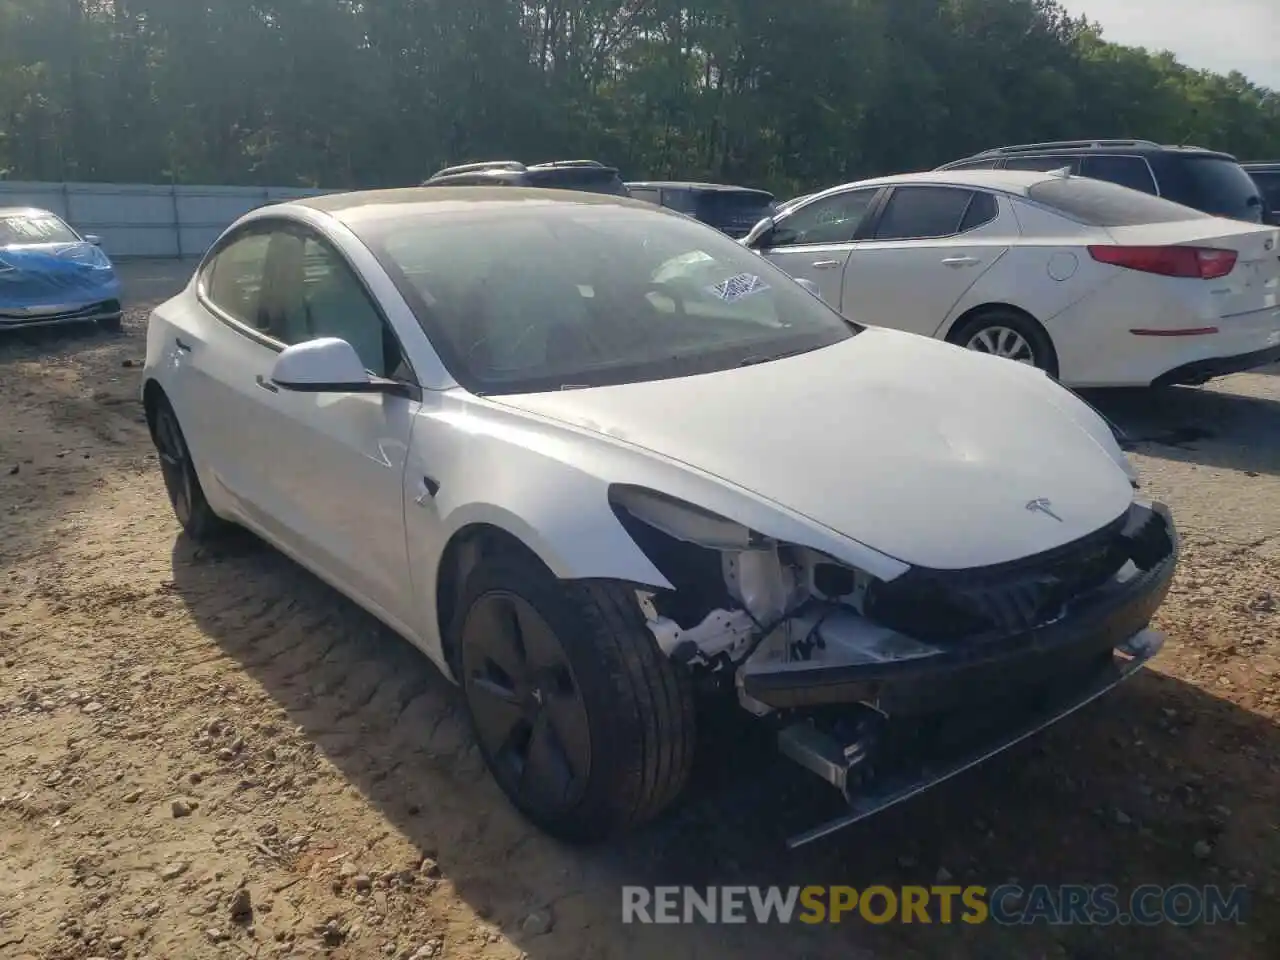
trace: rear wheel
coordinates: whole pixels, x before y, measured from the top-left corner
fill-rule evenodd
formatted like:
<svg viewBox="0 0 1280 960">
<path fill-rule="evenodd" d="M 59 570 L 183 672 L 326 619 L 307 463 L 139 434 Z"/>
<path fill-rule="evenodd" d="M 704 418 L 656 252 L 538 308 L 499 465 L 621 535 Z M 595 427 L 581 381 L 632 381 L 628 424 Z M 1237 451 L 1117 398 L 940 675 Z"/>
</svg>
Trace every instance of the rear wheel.
<svg viewBox="0 0 1280 960">
<path fill-rule="evenodd" d="M 176 415 L 167 399 L 162 395 L 155 400 L 150 421 L 152 437 L 160 460 L 162 474 L 174 514 L 188 536 L 197 541 L 209 541 L 224 533 L 230 525 L 214 513 L 204 494 Z"/>
<path fill-rule="evenodd" d="M 508 798 L 529 820 L 551 835 L 570 842 L 595 842 L 655 817 L 673 802 L 684 786 L 693 759 L 695 728 L 692 694 L 686 674 L 662 654 L 642 618 L 632 592 L 620 584 L 598 582 L 563 584 L 534 558 L 517 554 L 483 561 L 468 578 L 454 631 L 460 680 L 475 735 L 488 768 Z"/>
<path fill-rule="evenodd" d="M 1058 372 L 1056 352 L 1048 335 L 1038 322 L 1021 312 L 1005 308 L 993 308 L 977 314 L 958 325 L 947 338 L 949 342 L 979 352 L 998 356 L 1042 369 L 1056 377 Z"/>
</svg>

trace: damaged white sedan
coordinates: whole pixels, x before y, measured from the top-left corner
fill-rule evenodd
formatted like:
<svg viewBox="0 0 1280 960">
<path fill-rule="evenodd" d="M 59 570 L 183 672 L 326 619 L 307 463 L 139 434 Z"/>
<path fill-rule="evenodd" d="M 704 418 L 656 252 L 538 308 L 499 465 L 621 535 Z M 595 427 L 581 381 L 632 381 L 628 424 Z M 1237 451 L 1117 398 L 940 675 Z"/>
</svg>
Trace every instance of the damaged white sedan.
<svg viewBox="0 0 1280 960">
<path fill-rule="evenodd" d="M 721 694 L 741 704 L 744 722 L 775 724 L 781 751 L 844 792 L 849 814 L 792 840 L 801 844 L 929 787 L 1074 711 L 1142 667 L 1162 646 L 1147 624 L 1167 593 L 1179 547 L 1168 510 L 1137 498 L 1135 474 L 1104 419 L 1037 369 L 910 334 L 851 324 L 772 265 L 708 226 L 637 200 L 510 188 L 441 188 L 336 195 L 274 205 L 247 214 L 213 245 L 185 290 L 151 315 L 143 396 L 171 502 L 188 537 L 205 540 L 236 524 L 258 534 L 402 633 L 462 687 L 481 751 L 501 788 L 530 819 L 559 838 L 594 841 L 657 815 L 680 795 L 695 754 L 695 696 Z"/>
</svg>

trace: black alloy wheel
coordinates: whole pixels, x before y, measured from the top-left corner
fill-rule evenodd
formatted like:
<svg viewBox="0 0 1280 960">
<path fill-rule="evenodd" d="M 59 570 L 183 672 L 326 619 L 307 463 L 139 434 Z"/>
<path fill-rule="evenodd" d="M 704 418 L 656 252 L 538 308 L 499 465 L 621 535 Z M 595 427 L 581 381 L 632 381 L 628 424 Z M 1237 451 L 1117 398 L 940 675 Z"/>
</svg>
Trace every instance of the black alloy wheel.
<svg viewBox="0 0 1280 960">
<path fill-rule="evenodd" d="M 462 637 L 463 685 L 478 740 L 496 778 L 511 798 L 536 821 L 557 821 L 573 811 L 586 790 L 591 771 L 592 747 L 587 711 L 577 680 L 559 638 L 531 603 L 513 592 L 491 592 L 477 599 L 466 617 Z"/>
</svg>

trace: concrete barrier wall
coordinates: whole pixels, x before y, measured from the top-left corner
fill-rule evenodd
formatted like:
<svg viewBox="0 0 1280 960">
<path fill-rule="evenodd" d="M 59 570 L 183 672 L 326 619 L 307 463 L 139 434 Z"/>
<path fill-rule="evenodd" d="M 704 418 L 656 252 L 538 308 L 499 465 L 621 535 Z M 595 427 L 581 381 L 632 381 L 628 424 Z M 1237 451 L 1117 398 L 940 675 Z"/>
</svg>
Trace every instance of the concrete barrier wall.
<svg viewBox="0 0 1280 960">
<path fill-rule="evenodd" d="M 0 206 L 33 206 L 52 211 L 82 233 L 101 236 L 104 250 L 112 257 L 199 257 L 226 227 L 245 212 L 268 203 L 321 194 L 331 191 L 278 187 L 191 186 L 136 184 L 67 183 L 0 181 Z"/>
</svg>

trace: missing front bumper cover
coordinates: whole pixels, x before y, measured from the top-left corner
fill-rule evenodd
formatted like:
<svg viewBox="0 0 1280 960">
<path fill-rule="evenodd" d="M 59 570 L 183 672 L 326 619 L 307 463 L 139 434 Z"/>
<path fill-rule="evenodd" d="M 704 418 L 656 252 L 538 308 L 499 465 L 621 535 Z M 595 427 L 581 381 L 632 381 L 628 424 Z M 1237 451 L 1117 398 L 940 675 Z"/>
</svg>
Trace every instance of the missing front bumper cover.
<svg viewBox="0 0 1280 960">
<path fill-rule="evenodd" d="M 1077 666 L 1088 664 L 1146 628 L 1169 591 L 1179 553 L 1175 543 L 1166 545 L 1164 557 L 1142 571 L 1131 563 L 1106 585 L 1081 598 L 1054 621 L 1025 630 L 974 638 L 969 642 L 934 644 L 920 642 L 841 610 L 818 625 L 818 635 L 824 637 L 824 650 L 808 659 L 783 662 L 758 657 L 740 669 L 738 680 L 742 695 L 776 710 L 821 708 L 838 705 L 871 704 L 890 716 L 934 713 L 989 698 L 992 691 L 1030 687 Z"/>
<path fill-rule="evenodd" d="M 783 729 L 778 736 L 781 752 L 841 790 L 851 806 L 847 813 L 788 839 L 790 850 L 819 840 L 913 797 L 976 766 L 1039 733 L 1096 700 L 1142 669 L 1162 648 L 1165 638 L 1156 631 L 1145 629 L 1116 645 L 1117 657 L 1071 693 L 1053 701 L 1051 705 L 1026 714 L 1022 722 L 947 761 L 905 769 L 867 783 L 857 775 L 862 766 L 868 764 L 875 754 L 874 730 L 855 742 L 843 742 L 804 722 Z"/>
</svg>

